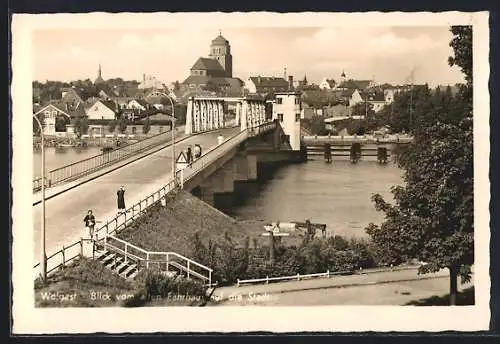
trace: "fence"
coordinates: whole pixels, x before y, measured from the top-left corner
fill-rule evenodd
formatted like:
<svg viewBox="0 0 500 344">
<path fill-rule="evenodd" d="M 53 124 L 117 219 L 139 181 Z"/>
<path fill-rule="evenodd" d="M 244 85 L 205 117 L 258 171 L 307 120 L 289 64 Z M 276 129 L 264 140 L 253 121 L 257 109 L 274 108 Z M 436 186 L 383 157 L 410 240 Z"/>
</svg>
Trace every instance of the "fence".
<svg viewBox="0 0 500 344">
<path fill-rule="evenodd" d="M 360 274 L 369 274 L 390 271 L 414 270 L 419 268 L 416 266 L 409 267 L 404 267 L 385 269 L 356 270 L 346 271 L 342 271 L 332 272 L 328 270 L 324 273 L 320 273 L 300 275 L 300 274 L 289 276 L 271 277 L 267 276 L 264 278 L 253 279 L 249 279 L 243 280 L 237 279 L 237 287 L 243 284 L 247 284 L 262 283 L 268 284 L 269 282 L 290 281 L 297 281 L 314 278 L 328 278 L 332 276 L 336 276 Z"/>
<path fill-rule="evenodd" d="M 366 143 L 400 143 L 404 144 L 409 143 L 414 139 L 412 137 L 404 136 L 392 135 L 390 136 L 377 138 L 377 137 L 371 135 L 355 136 L 318 136 L 304 135 L 301 140 L 307 145 L 321 145 L 325 143 L 329 143 L 333 144 L 338 143 L 347 144 L 355 142 Z"/>
<path fill-rule="evenodd" d="M 177 183 L 181 172 L 177 171 L 175 177 L 170 180 L 166 185 L 130 207 L 124 212 L 115 216 L 112 220 L 108 221 L 94 232 L 97 241 L 102 241 L 105 237 L 110 236 L 122 230 L 128 225 L 140 216 L 150 207 L 160 201 L 169 193 L 177 188 Z M 186 169 L 192 172 L 182 178 L 186 179 L 191 178 L 218 158 L 226 153 L 245 140 L 248 136 L 248 130 L 244 130 L 209 150 L 191 164 L 192 168 Z M 47 257 L 47 273 L 51 272 L 62 266 L 61 263 L 56 259 L 59 255 L 63 255 L 63 262 L 67 262 L 80 256 L 83 251 L 83 241 L 80 240 Z M 76 246 L 81 243 L 82 249 L 68 257 L 65 252 L 68 248 Z M 39 262 L 34 266 L 35 270 L 39 265 Z M 170 256 L 173 257 L 174 253 L 170 251 Z M 174 266 L 175 262 L 169 265 Z"/>
<path fill-rule="evenodd" d="M 54 271 L 69 264 L 77 258 L 83 255 L 85 242 L 90 242 L 93 240 L 85 238 L 81 238 L 80 240 L 73 243 L 67 246 L 63 246 L 62 249 L 54 253 L 47 257 L 47 275 Z M 40 265 L 40 263 L 36 263 L 34 267 L 36 270 Z M 35 270 L 35 277 L 39 276 Z M 51 263 L 49 266 L 49 262 Z"/>
<path fill-rule="evenodd" d="M 116 162 L 153 147 L 170 141 L 172 136 L 172 131 L 161 133 L 140 141 L 114 149 L 92 157 L 52 170 L 48 172 L 45 181 L 46 187 L 50 187 L 96 171 L 101 168 Z M 42 183 L 42 179 L 40 177 L 33 179 L 33 191 L 35 192 L 41 189 Z"/>
</svg>

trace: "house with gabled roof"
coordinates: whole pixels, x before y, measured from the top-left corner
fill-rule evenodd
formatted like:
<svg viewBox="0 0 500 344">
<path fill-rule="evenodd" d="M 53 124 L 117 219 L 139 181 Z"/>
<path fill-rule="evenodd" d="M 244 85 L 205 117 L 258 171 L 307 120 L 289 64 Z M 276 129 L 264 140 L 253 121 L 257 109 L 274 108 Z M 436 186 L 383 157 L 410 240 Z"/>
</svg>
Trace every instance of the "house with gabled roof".
<svg viewBox="0 0 500 344">
<path fill-rule="evenodd" d="M 77 106 L 71 106 L 67 103 L 58 102 L 50 102 L 36 111 L 34 115 L 39 118 L 43 126 L 43 131 L 44 135 L 57 135 L 58 133 L 62 134 L 67 132 L 67 127 L 71 125 L 71 121 L 79 117 L 84 117 L 85 113 L 83 103 L 79 103 Z"/>
<path fill-rule="evenodd" d="M 117 116 L 118 110 L 115 101 L 103 100 L 98 100 L 91 106 L 86 110 L 86 114 L 89 120 L 112 120 L 116 119 L 116 114 Z"/>
<path fill-rule="evenodd" d="M 139 110 L 144 111 L 150 108 L 151 108 L 151 104 L 150 104 L 144 99 L 131 99 L 133 100 L 129 101 L 127 108 L 131 109 L 135 109 Z"/>
<path fill-rule="evenodd" d="M 319 88 L 324 90 L 328 90 L 335 89 L 337 85 L 336 81 L 333 79 L 324 78 L 320 84 L 319 83 Z"/>
<path fill-rule="evenodd" d="M 288 91 L 290 86 L 289 82 L 282 77 L 272 77 L 258 76 L 256 77 L 249 77 L 245 84 L 245 89 L 247 89 L 249 93 L 254 94 L 266 94 L 280 92 L 284 92 Z"/>
<path fill-rule="evenodd" d="M 350 79 L 340 83 L 337 87 L 338 89 L 349 90 L 353 90 L 357 89 L 361 91 L 363 91 L 374 86 L 374 84 L 372 80 L 356 80 Z"/>
<path fill-rule="evenodd" d="M 356 89 L 352 94 L 349 102 L 349 106 L 353 106 L 357 104 L 362 102 L 366 102 L 372 104 L 374 112 L 379 112 L 386 104 L 386 99 L 383 91 L 360 91 Z"/>
</svg>

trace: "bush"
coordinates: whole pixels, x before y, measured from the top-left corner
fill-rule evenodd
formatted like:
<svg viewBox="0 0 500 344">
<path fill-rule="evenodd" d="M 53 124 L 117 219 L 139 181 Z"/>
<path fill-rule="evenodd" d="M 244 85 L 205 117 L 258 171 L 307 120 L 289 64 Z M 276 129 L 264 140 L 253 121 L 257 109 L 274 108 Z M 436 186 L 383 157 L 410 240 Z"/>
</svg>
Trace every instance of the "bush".
<svg viewBox="0 0 500 344">
<path fill-rule="evenodd" d="M 117 125 L 116 120 L 113 120 L 109 122 L 108 127 L 108 131 L 111 133 L 115 131 L 116 125 Z"/>
<path fill-rule="evenodd" d="M 377 260 L 370 242 L 366 240 L 353 238 L 349 240 L 337 235 L 326 240 L 318 238 L 304 242 L 299 246 L 285 246 L 275 242 L 275 264 L 270 266 L 269 257 L 269 246 L 260 246 L 249 249 L 247 245 L 248 239 L 242 247 L 236 247 L 229 237 L 224 242 L 216 243 L 210 242 L 210 248 L 204 246 L 196 235 L 194 239 L 195 244 L 194 259 L 214 269 L 213 277 L 221 286 L 235 283 L 237 279 L 248 279 L 283 276 L 292 276 L 298 274 L 309 274 L 327 272 L 350 272 L 360 269 L 371 268 L 377 266 Z"/>
</svg>

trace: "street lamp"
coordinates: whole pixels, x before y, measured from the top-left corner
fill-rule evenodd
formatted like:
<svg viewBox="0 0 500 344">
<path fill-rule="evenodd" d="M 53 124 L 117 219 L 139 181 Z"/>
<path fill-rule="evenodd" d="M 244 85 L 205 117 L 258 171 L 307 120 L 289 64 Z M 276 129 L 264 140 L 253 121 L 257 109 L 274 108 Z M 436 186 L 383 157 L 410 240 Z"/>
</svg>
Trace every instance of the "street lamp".
<svg viewBox="0 0 500 344">
<path fill-rule="evenodd" d="M 40 129 L 41 142 L 42 156 L 42 164 L 41 162 L 42 167 L 41 178 L 42 183 L 41 187 L 42 197 L 41 225 L 41 256 L 40 261 L 41 273 L 41 277 L 44 282 L 46 281 L 47 273 L 46 261 L 45 236 L 45 155 L 44 138 L 43 127 L 40 121 L 37 116 L 33 115 L 33 117 L 36 121 Z"/>
<path fill-rule="evenodd" d="M 166 95 L 171 104 L 172 112 L 171 126 L 172 138 L 172 176 L 175 182 L 176 172 L 176 167 L 175 146 L 175 110 L 174 105 L 170 96 Z"/>
</svg>

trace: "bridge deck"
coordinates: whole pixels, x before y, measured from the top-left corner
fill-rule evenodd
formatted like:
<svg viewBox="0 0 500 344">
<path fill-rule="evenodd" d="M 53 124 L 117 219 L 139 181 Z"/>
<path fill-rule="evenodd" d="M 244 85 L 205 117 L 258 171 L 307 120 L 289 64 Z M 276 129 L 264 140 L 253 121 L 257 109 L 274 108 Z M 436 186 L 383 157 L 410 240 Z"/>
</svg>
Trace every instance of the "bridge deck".
<svg viewBox="0 0 500 344">
<path fill-rule="evenodd" d="M 59 249 L 64 244 L 72 242 L 88 235 L 84 226 L 83 219 L 88 209 L 93 209 L 96 219 L 104 222 L 114 217 L 117 211 L 116 190 L 123 184 L 126 190 L 125 201 L 127 206 L 137 202 L 158 189 L 170 179 L 171 171 L 172 148 L 168 147 L 160 151 L 115 171 L 86 183 L 46 201 L 46 250 L 48 254 Z M 217 144 L 217 135 L 222 134 L 225 138 L 239 133 L 240 127 L 214 131 L 191 137 L 176 146 L 176 155 L 189 145 L 200 144 L 204 152 Z M 35 260 L 38 261 L 40 249 L 41 205 L 33 206 L 34 237 L 35 243 Z"/>
</svg>

